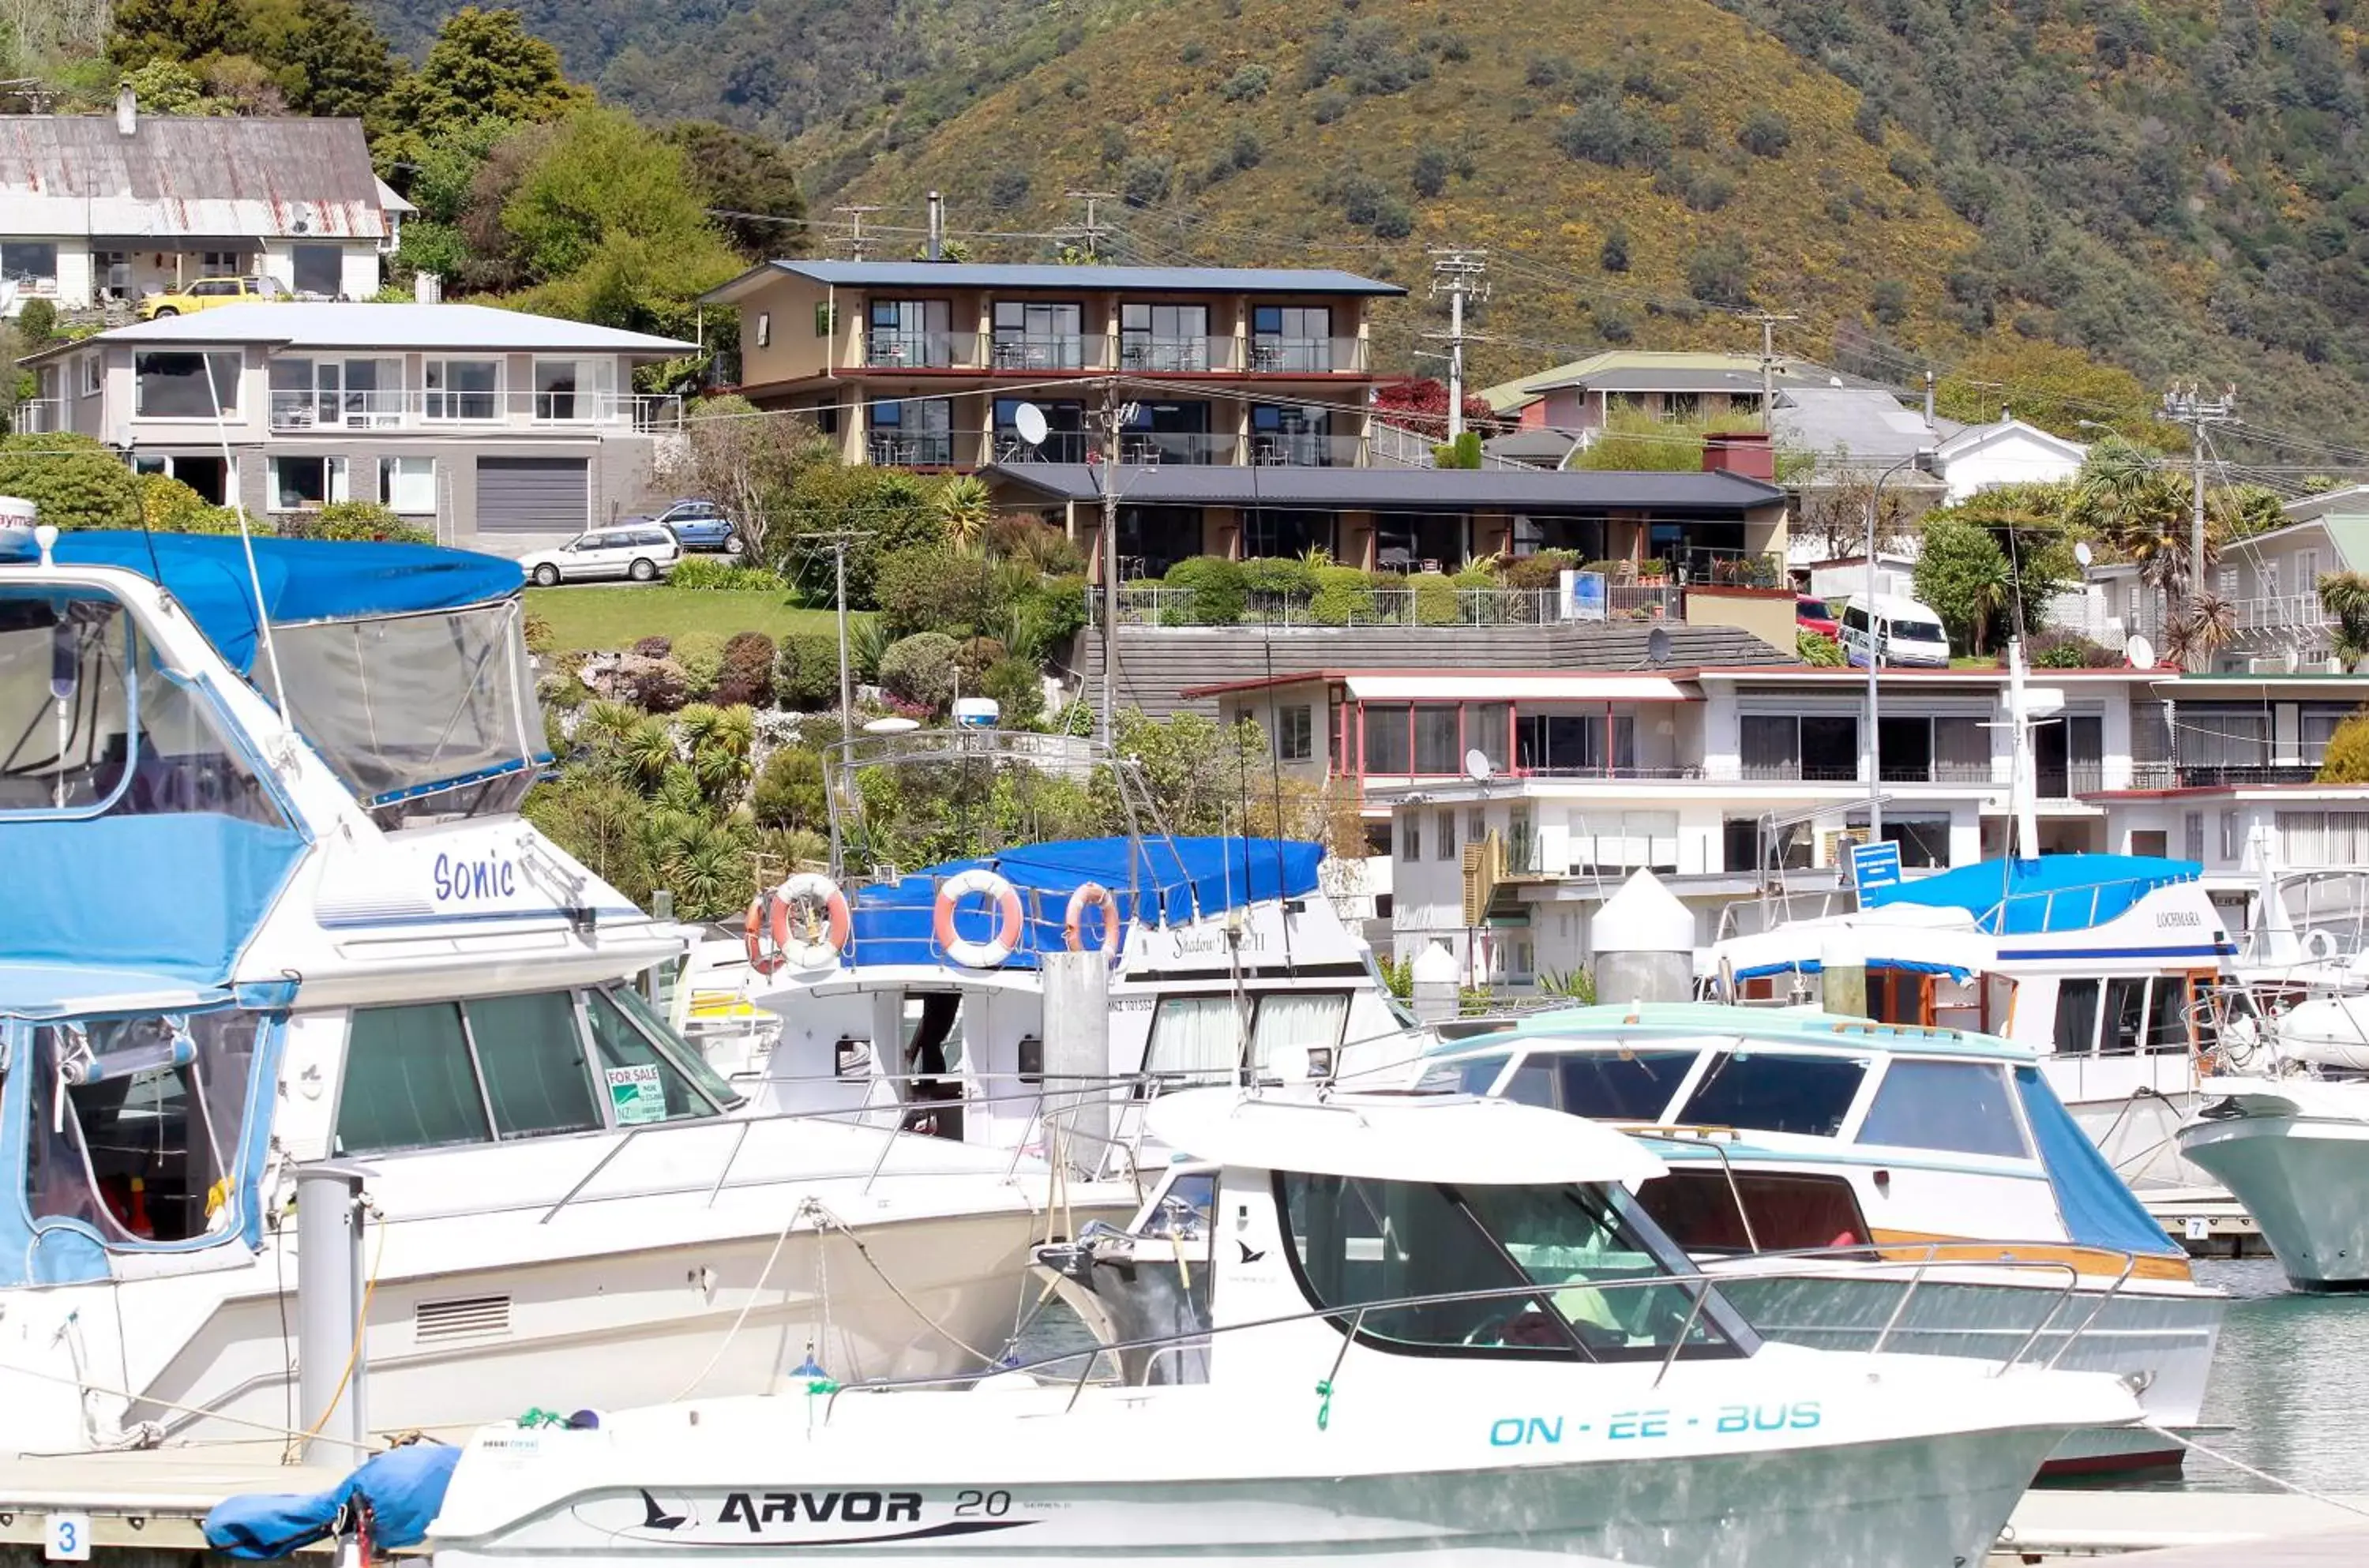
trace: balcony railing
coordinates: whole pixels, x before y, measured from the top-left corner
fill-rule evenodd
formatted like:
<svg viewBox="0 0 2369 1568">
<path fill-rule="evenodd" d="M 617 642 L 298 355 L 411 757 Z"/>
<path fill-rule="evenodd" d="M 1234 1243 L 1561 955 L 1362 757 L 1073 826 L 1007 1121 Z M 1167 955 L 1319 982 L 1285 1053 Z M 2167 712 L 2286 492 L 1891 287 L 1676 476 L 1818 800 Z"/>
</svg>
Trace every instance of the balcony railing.
<svg viewBox="0 0 2369 1568">
<path fill-rule="evenodd" d="M 2318 768 L 2317 763 L 2195 763 L 2146 762 L 2134 764 L 2132 789 L 2223 788 L 2316 783 Z M 2101 783 L 2089 787 L 2102 788 Z"/>
<path fill-rule="evenodd" d="M 990 448 L 992 462 L 1004 464 L 1035 462 L 1070 464 L 1083 464 L 1093 445 L 1093 438 L 1081 431 L 1049 431 L 1044 441 L 1032 446 L 1013 430 L 993 431 Z"/>
<path fill-rule="evenodd" d="M 403 429 L 438 429 L 459 425 L 532 426 L 537 428 L 624 427 L 645 432 L 679 429 L 683 419 L 681 396 L 587 392 L 370 391 L 316 391 L 274 390 L 269 395 L 269 421 L 274 432 Z"/>
<path fill-rule="evenodd" d="M 66 431 L 70 427 L 67 400 L 62 399 L 31 399 L 16 404 L 12 420 L 12 429 L 18 433 L 50 434 Z"/>
<path fill-rule="evenodd" d="M 1262 466 L 1321 467 L 1325 466 L 1358 466 L 1363 462 L 1363 441 L 1357 438 L 1325 434 L 1258 431 L 1250 436 L 1252 464 Z"/>
<path fill-rule="evenodd" d="M 2333 617 L 2329 615 L 2316 593 L 2282 595 L 2237 600 L 2232 606 L 2235 628 L 2240 631 L 2316 628 L 2333 624 Z"/>
<path fill-rule="evenodd" d="M 1365 345 L 1356 338 L 1309 338 L 1259 335 L 1251 339 L 1248 369 L 1253 372 L 1282 374 L 1325 374 L 1363 372 L 1366 368 Z"/>
<path fill-rule="evenodd" d="M 1233 371 L 1239 364 L 1239 341 L 1231 336 L 1151 337 L 1122 336 L 1119 369 L 1151 373 L 1188 373 Z"/>
<path fill-rule="evenodd" d="M 981 336 L 975 332 L 937 332 L 884 328 L 871 330 L 866 340 L 866 365 L 875 368 L 903 369 L 980 369 Z"/>
<path fill-rule="evenodd" d="M 868 437 L 867 449 L 871 464 L 876 466 L 952 466 L 956 464 L 956 438 L 953 431 L 903 433 L 874 430 Z"/>
<path fill-rule="evenodd" d="M 999 371 L 1077 371 L 1106 369 L 1106 341 L 1102 336 L 1024 334 L 997 332 L 991 341 L 992 368 Z"/>
<path fill-rule="evenodd" d="M 1230 464 L 1240 460 L 1241 443 L 1236 436 L 1226 434 L 1146 432 L 1126 432 L 1120 438 L 1121 463 L 1139 466 Z"/>
</svg>

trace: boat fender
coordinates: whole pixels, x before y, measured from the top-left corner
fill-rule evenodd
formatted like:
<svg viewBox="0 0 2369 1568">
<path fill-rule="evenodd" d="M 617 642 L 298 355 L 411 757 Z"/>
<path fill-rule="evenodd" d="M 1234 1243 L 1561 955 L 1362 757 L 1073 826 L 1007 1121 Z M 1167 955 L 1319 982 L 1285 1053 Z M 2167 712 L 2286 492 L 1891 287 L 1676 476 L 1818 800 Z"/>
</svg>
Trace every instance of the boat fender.
<svg viewBox="0 0 2369 1568">
<path fill-rule="evenodd" d="M 809 872 L 794 875 L 774 890 L 770 935 L 777 965 L 784 961 L 800 969 L 819 968 L 834 963 L 849 944 L 851 928 L 850 908 L 843 891 L 825 875 Z M 799 910 L 799 920 L 793 925 L 792 910 Z"/>
<path fill-rule="evenodd" d="M 933 935 L 937 947 L 956 964 L 974 969 L 1000 967 L 1018 949 L 1022 931 L 1022 912 L 1018 894 L 1011 883 L 997 873 L 983 867 L 972 867 L 949 877 L 939 889 L 934 910 Z M 955 925 L 956 910 L 965 897 L 982 895 L 995 906 L 997 916 L 996 933 L 990 940 L 979 941 L 959 937 Z"/>
<path fill-rule="evenodd" d="M 2324 928 L 2312 928 L 2302 938 L 2301 950 L 2306 961 L 2316 963 L 2329 963 L 2338 956 L 2339 945 L 2334 933 Z"/>
<path fill-rule="evenodd" d="M 1103 930 L 1099 951 L 1105 959 L 1114 955 L 1118 945 L 1121 923 L 1117 903 L 1110 890 L 1098 883 L 1089 881 L 1081 884 L 1069 898 L 1065 912 L 1063 933 L 1065 946 L 1071 952 L 1083 951 L 1083 920 L 1087 910 L 1099 908 L 1103 912 Z"/>
</svg>

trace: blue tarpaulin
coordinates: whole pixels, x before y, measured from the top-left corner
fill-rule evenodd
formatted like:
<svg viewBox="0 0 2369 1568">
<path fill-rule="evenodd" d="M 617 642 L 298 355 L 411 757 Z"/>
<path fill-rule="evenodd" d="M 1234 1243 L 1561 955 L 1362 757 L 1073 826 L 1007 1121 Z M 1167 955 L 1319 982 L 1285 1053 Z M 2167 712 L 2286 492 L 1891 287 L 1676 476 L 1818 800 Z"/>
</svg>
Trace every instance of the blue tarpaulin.
<svg viewBox="0 0 2369 1568">
<path fill-rule="evenodd" d="M 495 601 L 521 591 L 524 579 L 516 561 L 429 545 L 257 538 L 253 545 L 265 609 L 273 625 L 453 609 Z M 258 648 L 257 598 L 241 540 L 237 536 L 81 531 L 61 534 L 52 555 L 59 564 L 127 568 L 164 586 L 190 615 L 220 652 L 244 674 L 251 670 Z"/>
<path fill-rule="evenodd" d="M 202 1527 L 210 1546 L 231 1556 L 249 1560 L 277 1559 L 323 1539 L 337 1530 L 349 1504 L 367 1500 L 372 1512 L 373 1550 L 404 1548 L 422 1541 L 440 1509 L 461 1452 L 456 1446 L 421 1441 L 374 1456 L 336 1487 L 312 1494 L 246 1494 L 226 1499 L 209 1513 Z"/>
<path fill-rule="evenodd" d="M 1317 868 L 1325 852 L 1316 843 L 1277 840 L 1206 837 L 1132 841 L 1119 837 L 1028 845 L 986 858 L 949 863 L 858 894 L 853 901 L 848 964 L 934 966 L 944 961 L 932 935 L 938 889 L 950 876 L 977 866 L 995 871 L 1012 883 L 1021 900 L 1024 939 L 1006 967 L 1034 968 L 1039 953 L 1060 950 L 1068 898 L 1084 882 L 1097 882 L 1116 895 L 1121 919 L 1173 926 L 1259 901 L 1306 897 L 1318 889 Z M 966 939 L 987 940 L 994 934 L 995 912 L 984 898 L 971 898 L 956 913 L 956 933 Z M 1100 921 L 1090 917 L 1083 935 L 1090 944 L 1101 941 Z"/>
<path fill-rule="evenodd" d="M 2014 1070 L 2018 1090 L 2071 1242 L 2137 1253 L 2182 1255 L 2180 1250 L 2112 1168 L 2034 1067 L 2022 1065 Z"/>
<path fill-rule="evenodd" d="M 1962 967 L 1923 961 L 1877 956 L 1870 956 L 1865 965 L 1871 968 L 1885 968 L 1915 973 L 1942 975 L 1962 983 L 1970 979 L 1972 971 Z M 1822 970 L 1822 961 L 1814 957 L 1762 964 L 1737 970 L 1734 978 L 1739 980 L 1760 979 L 1785 973 L 1816 974 Z"/>
<path fill-rule="evenodd" d="M 2019 935 L 2089 929 L 2113 921 L 2155 888 L 2197 879 L 2203 868 L 2197 862 L 2143 856 L 2070 853 L 2029 860 L 1992 860 L 1884 887 L 1868 889 L 1861 899 L 1868 907 L 1909 904 L 1965 910 L 1974 916 L 1981 929 L 1994 935 Z"/>
</svg>

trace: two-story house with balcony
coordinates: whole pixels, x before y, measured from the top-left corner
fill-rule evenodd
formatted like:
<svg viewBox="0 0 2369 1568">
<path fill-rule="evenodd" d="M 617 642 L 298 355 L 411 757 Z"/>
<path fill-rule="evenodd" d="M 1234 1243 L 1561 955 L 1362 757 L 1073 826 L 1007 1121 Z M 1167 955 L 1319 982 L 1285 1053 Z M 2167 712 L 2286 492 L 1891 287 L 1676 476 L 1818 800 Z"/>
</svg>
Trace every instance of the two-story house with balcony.
<svg viewBox="0 0 2369 1568">
<path fill-rule="evenodd" d="M 2317 587 L 2325 574 L 2369 572 L 2369 486 L 2353 486 L 2290 501 L 2283 509 L 2287 520 L 2283 526 L 2223 545 L 2214 589 L 2233 607 L 2234 635 L 2216 658 L 2224 670 L 2277 672 L 2292 670 L 2341 670 L 2332 662 L 2334 618 L 2323 608 Z"/>
<path fill-rule="evenodd" d="M 0 115 L 0 274 L 23 299 L 42 298 L 74 310 L 180 288 L 204 278 L 269 276 L 299 297 L 368 300 L 381 288 L 381 258 L 395 247 L 407 203 L 376 177 L 360 120 L 146 116 L 126 88 L 110 116 Z"/>
<path fill-rule="evenodd" d="M 172 475 L 217 505 L 236 495 L 254 515 L 297 513 L 343 499 L 379 500 L 450 543 L 520 550 L 647 504 L 657 441 L 681 426 L 679 399 L 636 395 L 631 379 L 637 365 L 696 351 L 688 342 L 473 304 L 288 303 L 242 304 L 109 330 L 29 357 L 40 395 L 17 409 L 17 429 L 86 433 L 123 452 L 136 470 Z"/>
</svg>

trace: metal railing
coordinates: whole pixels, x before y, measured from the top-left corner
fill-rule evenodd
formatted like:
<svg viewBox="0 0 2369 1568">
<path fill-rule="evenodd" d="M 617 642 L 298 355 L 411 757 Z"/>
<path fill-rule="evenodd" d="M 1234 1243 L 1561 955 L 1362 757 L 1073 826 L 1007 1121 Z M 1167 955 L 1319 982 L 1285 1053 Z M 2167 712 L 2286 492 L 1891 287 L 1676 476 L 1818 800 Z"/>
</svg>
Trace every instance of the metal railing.
<svg viewBox="0 0 2369 1568">
<path fill-rule="evenodd" d="M 1366 445 L 1360 438 L 1317 433 L 1253 431 L 1250 439 L 1250 461 L 1253 465 L 1307 467 L 1362 465 Z"/>
<path fill-rule="evenodd" d="M 2134 763 L 2131 789 L 2249 787 L 2266 785 L 2310 784 L 2316 782 L 2319 765 L 2314 762 L 2274 763 L 2178 762 L 2154 761 Z"/>
<path fill-rule="evenodd" d="M 947 431 L 909 433 L 876 430 L 867 435 L 867 459 L 875 466 L 953 466 L 956 464 L 957 439 L 955 432 Z"/>
<path fill-rule="evenodd" d="M 1323 374 L 1363 372 L 1367 366 L 1364 340 L 1355 338 L 1321 338 L 1256 335 L 1250 341 L 1248 369 L 1256 373 Z"/>
<path fill-rule="evenodd" d="M 1233 371 L 1242 361 L 1241 342 L 1231 336 L 1148 337 L 1122 334 L 1119 350 L 1120 369 L 1152 373 L 1193 373 Z"/>
<path fill-rule="evenodd" d="M 15 405 L 11 429 L 19 433 L 53 434 L 70 430 L 69 400 L 63 398 L 24 400 Z"/>
<path fill-rule="evenodd" d="M 460 390 L 346 391 L 276 389 L 268 395 L 269 428 L 276 432 L 423 428 L 467 424 L 543 427 L 627 427 L 643 432 L 681 429 L 683 401 L 680 396 L 582 391 L 497 392 Z"/>
<path fill-rule="evenodd" d="M 902 328 L 873 328 L 864 340 L 864 364 L 870 368 L 983 369 L 982 349 L 986 341 L 978 332 L 914 330 Z"/>
<path fill-rule="evenodd" d="M 1122 464 L 1137 466 L 1233 464 L 1241 461 L 1242 448 L 1239 438 L 1231 434 L 1184 432 L 1131 431 L 1120 434 L 1120 454 Z"/>
<path fill-rule="evenodd" d="M 1000 371 L 1075 371 L 1108 369 L 1106 339 L 1100 335 L 1051 334 L 998 331 L 991 336 L 991 368 Z"/>
<path fill-rule="evenodd" d="M 2236 629 L 2242 630 L 2318 628 L 2335 624 L 2316 593 L 2263 596 L 2237 600 L 2231 605 Z"/>
</svg>

